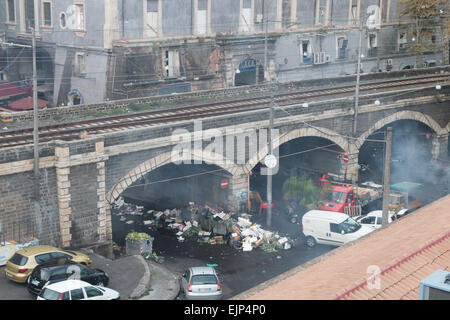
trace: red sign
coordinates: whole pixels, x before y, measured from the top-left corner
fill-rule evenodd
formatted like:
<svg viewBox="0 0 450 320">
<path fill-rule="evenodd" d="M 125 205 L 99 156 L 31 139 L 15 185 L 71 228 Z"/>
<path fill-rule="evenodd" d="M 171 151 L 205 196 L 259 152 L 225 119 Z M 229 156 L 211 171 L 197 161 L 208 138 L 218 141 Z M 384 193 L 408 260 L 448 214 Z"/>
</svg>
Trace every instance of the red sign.
<svg viewBox="0 0 450 320">
<path fill-rule="evenodd" d="M 227 179 L 223 179 L 222 181 L 221 179 L 221 183 L 220 185 L 222 189 L 226 189 L 228 185 L 228 181 Z"/>
<path fill-rule="evenodd" d="M 344 163 L 348 163 L 349 161 L 348 155 L 346 153 L 343 157 L 343 159 Z"/>
</svg>

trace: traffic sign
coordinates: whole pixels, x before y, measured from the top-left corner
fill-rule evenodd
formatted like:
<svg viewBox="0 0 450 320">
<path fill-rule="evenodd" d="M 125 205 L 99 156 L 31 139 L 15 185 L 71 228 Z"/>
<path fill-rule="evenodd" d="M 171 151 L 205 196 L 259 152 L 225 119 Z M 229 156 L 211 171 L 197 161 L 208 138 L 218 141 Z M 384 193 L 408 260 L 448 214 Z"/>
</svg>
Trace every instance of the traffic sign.
<svg viewBox="0 0 450 320">
<path fill-rule="evenodd" d="M 349 158 L 347 154 L 346 153 L 343 157 L 343 159 L 344 163 L 348 163 L 349 162 Z"/>
<path fill-rule="evenodd" d="M 226 189 L 228 186 L 228 181 L 227 179 L 223 179 L 222 181 L 221 179 L 221 183 L 220 185 L 222 189 Z"/>
</svg>

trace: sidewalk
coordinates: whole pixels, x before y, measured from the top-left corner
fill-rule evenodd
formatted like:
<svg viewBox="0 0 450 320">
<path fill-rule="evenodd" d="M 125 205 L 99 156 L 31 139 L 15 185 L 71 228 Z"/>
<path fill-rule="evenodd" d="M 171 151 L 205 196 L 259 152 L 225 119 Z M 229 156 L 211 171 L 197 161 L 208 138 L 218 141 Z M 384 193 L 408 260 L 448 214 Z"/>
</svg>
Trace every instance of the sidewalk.
<svg viewBox="0 0 450 320">
<path fill-rule="evenodd" d="M 180 289 L 180 283 L 176 276 L 158 263 L 149 260 L 147 261 L 150 271 L 150 282 L 149 286 L 150 288 L 146 295 L 140 298 L 139 300 L 174 300 L 178 296 Z"/>
<path fill-rule="evenodd" d="M 113 260 L 107 258 L 99 255 L 89 250 L 80 250 L 89 255 L 92 260 L 92 267 L 100 269 L 108 273 L 110 280 L 108 287 L 119 292 L 122 300 L 134 299 L 143 300 L 174 300 L 178 295 L 180 289 L 178 280 L 170 271 L 153 261 L 149 260 L 147 261 L 142 257 L 138 255 L 128 256 Z"/>
</svg>

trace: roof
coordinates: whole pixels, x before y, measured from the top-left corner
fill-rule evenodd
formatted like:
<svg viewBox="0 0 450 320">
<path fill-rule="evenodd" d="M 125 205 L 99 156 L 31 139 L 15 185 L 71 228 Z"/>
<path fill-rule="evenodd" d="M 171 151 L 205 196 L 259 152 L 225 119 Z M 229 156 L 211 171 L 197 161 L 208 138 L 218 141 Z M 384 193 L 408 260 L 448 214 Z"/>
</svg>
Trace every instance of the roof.
<svg viewBox="0 0 450 320">
<path fill-rule="evenodd" d="M 423 186 L 423 184 L 411 182 L 402 182 L 398 183 L 390 185 L 390 189 L 404 191 L 408 191 L 408 192 L 416 189 L 422 186 Z"/>
<path fill-rule="evenodd" d="M 337 299 L 353 300 L 357 299 L 402 300 L 417 300 L 419 296 L 419 291 L 420 281 L 427 277 L 439 269 L 446 269 L 450 272 L 450 232 L 449 232 L 400 260 L 386 267 L 381 270 L 371 278 L 365 279 L 356 285 L 345 290 Z"/>
<path fill-rule="evenodd" d="M 33 98 L 29 96 L 9 103 L 7 107 L 13 110 L 32 110 L 33 108 Z M 45 100 L 39 99 L 37 99 L 37 102 L 38 108 L 42 108 L 47 107 L 50 103 L 51 102 Z"/>
<path fill-rule="evenodd" d="M 363 238 L 333 250 L 237 296 L 232 299 L 254 299 L 259 300 L 272 299 L 314 299 L 329 300 L 338 298 L 353 299 L 418 299 L 418 288 L 420 281 L 438 269 L 450 271 L 450 204 L 450 194 L 394 222 L 371 233 Z M 370 290 L 367 285 L 367 278 L 373 273 L 374 269 L 380 271 L 381 287 L 375 290 Z"/>
<path fill-rule="evenodd" d="M 318 210 L 311 210 L 309 211 L 303 215 L 303 218 L 317 218 L 341 222 L 346 220 L 349 216 L 343 213 L 330 211 Z"/>
<path fill-rule="evenodd" d="M 91 284 L 81 280 L 74 280 L 70 279 L 68 280 L 60 281 L 55 283 L 49 284 L 47 287 L 52 290 L 59 291 L 57 292 L 62 292 L 75 289 L 82 288 L 87 286 L 91 286 Z"/>
<path fill-rule="evenodd" d="M 0 82 L 0 100 L 7 99 L 24 95 L 28 94 L 27 93 L 27 92 L 23 90 L 8 82 Z"/>
<path fill-rule="evenodd" d="M 44 245 L 40 245 L 36 246 L 33 246 L 22 249 L 16 252 L 22 255 L 32 255 L 45 252 L 55 251 L 59 251 L 61 250 L 55 247 Z"/>
<path fill-rule="evenodd" d="M 215 274 L 215 269 L 212 267 L 193 267 L 189 269 L 191 269 L 192 275 L 207 274 Z"/>
</svg>

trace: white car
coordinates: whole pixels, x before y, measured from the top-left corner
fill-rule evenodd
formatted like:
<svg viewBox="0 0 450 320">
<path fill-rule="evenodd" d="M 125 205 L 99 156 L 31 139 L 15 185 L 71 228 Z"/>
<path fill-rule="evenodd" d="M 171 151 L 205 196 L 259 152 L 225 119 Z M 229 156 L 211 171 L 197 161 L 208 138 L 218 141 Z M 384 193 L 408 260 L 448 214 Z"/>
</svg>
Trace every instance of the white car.
<svg viewBox="0 0 450 320">
<path fill-rule="evenodd" d="M 382 224 L 382 210 L 374 210 L 376 211 L 371 211 L 371 212 L 364 216 L 360 216 L 355 218 L 356 221 L 362 225 L 365 226 L 375 229 L 381 228 Z M 397 218 L 399 218 L 407 214 L 407 209 L 401 209 L 397 214 Z M 392 223 L 395 219 L 394 215 L 390 213 L 388 219 L 388 223 Z"/>
<path fill-rule="evenodd" d="M 316 210 L 312 210 L 303 215 L 302 222 L 303 233 L 306 238 L 306 244 L 308 247 L 312 247 L 316 245 L 316 243 L 337 246 L 341 246 L 364 236 L 374 231 L 374 229 L 361 225 L 349 216 L 343 213 L 328 211 Z"/>
<path fill-rule="evenodd" d="M 120 295 L 117 291 L 104 287 L 91 285 L 90 283 L 79 280 L 63 280 L 65 281 L 53 282 L 48 282 L 39 294 L 36 300 L 120 300 Z"/>
</svg>

